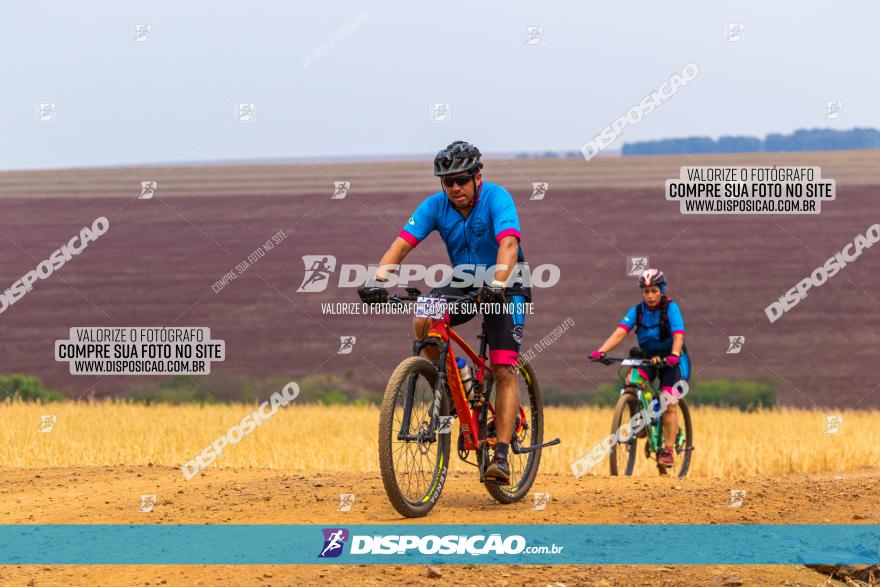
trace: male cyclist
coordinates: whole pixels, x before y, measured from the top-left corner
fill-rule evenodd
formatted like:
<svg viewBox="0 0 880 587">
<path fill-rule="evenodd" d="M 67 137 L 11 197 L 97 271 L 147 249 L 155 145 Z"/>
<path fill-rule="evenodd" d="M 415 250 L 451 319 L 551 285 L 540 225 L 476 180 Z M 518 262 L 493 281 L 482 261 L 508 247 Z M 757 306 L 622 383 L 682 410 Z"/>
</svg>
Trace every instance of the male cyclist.
<svg viewBox="0 0 880 587">
<path fill-rule="evenodd" d="M 648 269 L 642 272 L 639 281 L 643 301 L 631 307 L 615 330 L 596 352 L 591 353 L 590 359 L 597 362 L 622 342 L 632 328 L 636 328 L 639 346 L 646 355 L 652 357 L 652 363 L 657 364 L 661 361 L 661 356 L 665 356 L 667 367 L 648 367 L 645 371 L 650 381 L 659 375 L 661 392 L 677 398 L 673 388 L 679 380 L 688 380 L 690 373 L 690 361 L 684 342 L 685 327 L 681 312 L 677 303 L 666 297 L 666 280 L 664 274 L 656 269 Z M 670 467 L 674 466 L 674 442 L 678 429 L 677 405 L 668 401 L 666 410 L 661 417 L 665 445 L 658 454 L 658 463 Z M 638 436 L 645 435 L 643 430 Z"/>
<path fill-rule="evenodd" d="M 389 280 L 387 266 L 398 266 L 406 255 L 433 231 L 437 230 L 443 238 L 451 265 L 498 266 L 489 285 L 480 288 L 480 302 L 509 302 L 518 310 L 531 296 L 530 290 L 519 281 L 506 288 L 507 283 L 517 264 L 525 261 L 520 244 L 520 226 L 514 201 L 505 187 L 482 181 L 480 152 L 477 147 L 464 141 L 455 141 L 437 153 L 434 162 L 434 175 L 441 178 L 441 190 L 428 197 L 420 204 L 382 258 L 374 279 L 381 282 Z M 508 451 L 519 406 L 519 392 L 516 371 L 508 367 L 517 364 L 523 335 L 524 319 L 522 312 L 504 311 L 503 305 L 501 313 L 484 312 L 491 362 L 496 388 L 495 417 L 498 442 L 491 462 L 486 470 L 486 481 L 503 485 L 509 484 Z M 385 287 L 371 287 L 358 290 L 362 300 L 368 303 L 380 303 L 388 299 Z M 456 287 L 452 285 L 431 290 L 430 297 L 458 297 L 473 291 L 477 287 Z M 413 325 L 416 337 L 421 340 L 429 334 L 430 318 L 414 318 Z M 454 327 L 472 319 L 475 314 L 458 309 L 449 312 L 450 325 Z M 426 347 L 422 354 L 435 361 L 440 357 L 437 347 Z"/>
</svg>

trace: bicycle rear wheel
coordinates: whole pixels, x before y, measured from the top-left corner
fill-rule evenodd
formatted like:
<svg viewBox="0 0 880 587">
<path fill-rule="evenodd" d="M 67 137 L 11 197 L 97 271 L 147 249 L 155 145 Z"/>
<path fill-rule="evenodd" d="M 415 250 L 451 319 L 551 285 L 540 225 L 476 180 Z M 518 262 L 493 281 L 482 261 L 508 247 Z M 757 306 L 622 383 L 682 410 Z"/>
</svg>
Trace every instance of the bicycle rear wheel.
<svg viewBox="0 0 880 587">
<path fill-rule="evenodd" d="M 392 506 L 402 515 L 409 518 L 425 516 L 430 512 L 441 494 L 447 475 L 450 452 L 450 433 L 428 435 L 434 400 L 434 388 L 438 374 L 433 364 L 423 357 L 411 357 L 401 362 L 393 373 L 386 388 L 381 411 L 378 440 L 380 468 L 384 487 Z M 444 392 L 440 405 L 440 416 L 449 416 L 449 398 Z M 407 403 L 411 403 L 411 412 L 408 425 L 403 422 Z M 399 438 L 402 432 L 404 439 Z"/>
<path fill-rule="evenodd" d="M 529 492 L 536 478 L 541 457 L 541 449 L 531 452 L 516 454 L 515 447 L 530 447 L 543 443 L 543 409 L 540 388 L 535 374 L 530 364 L 524 363 L 516 373 L 520 407 L 516 419 L 508 459 L 510 470 L 510 482 L 506 487 L 490 483 L 484 484 L 489 494 L 500 503 L 509 504 L 522 500 Z M 494 448 L 497 441 L 495 430 L 495 417 L 494 410 L 496 391 L 493 379 L 493 384 L 484 403 L 480 419 L 479 439 L 488 438 L 488 445 L 477 451 L 478 463 L 481 469 L 490 457 L 489 447 Z"/>
<path fill-rule="evenodd" d="M 682 478 L 686 476 L 689 468 L 693 447 L 691 418 L 688 406 L 683 399 L 679 399 L 677 403 L 679 414 L 679 426 L 674 445 L 676 462 L 678 463 L 677 468 L 673 471 L 677 477 Z M 667 467 L 658 463 L 658 470 L 661 475 L 668 475 Z M 665 444 L 665 439 L 661 439 L 660 447 Z M 660 432 L 662 435 L 662 427 Z"/>
<path fill-rule="evenodd" d="M 625 443 L 618 442 L 613 445 L 609 456 L 610 472 L 612 476 L 622 475 L 629 476 L 633 474 L 637 452 L 637 435 L 631 432 L 629 439 Z M 620 395 L 614 410 L 611 433 L 617 437 L 620 426 L 629 423 L 632 417 L 639 413 L 639 402 L 634 394 L 628 392 Z"/>
</svg>

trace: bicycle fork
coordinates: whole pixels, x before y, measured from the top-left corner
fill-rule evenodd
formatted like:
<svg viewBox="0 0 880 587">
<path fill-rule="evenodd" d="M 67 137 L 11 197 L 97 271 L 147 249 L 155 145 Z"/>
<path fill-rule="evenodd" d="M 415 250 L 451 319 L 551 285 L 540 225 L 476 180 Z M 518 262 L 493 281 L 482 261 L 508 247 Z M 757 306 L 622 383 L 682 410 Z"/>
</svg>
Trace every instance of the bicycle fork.
<svg viewBox="0 0 880 587">
<path fill-rule="evenodd" d="M 414 400 L 416 379 L 412 378 L 408 383 L 401 428 L 397 436 L 398 440 L 404 441 L 433 442 L 437 440 L 436 436 L 440 421 L 440 411 L 443 394 L 445 393 L 447 376 L 445 360 L 448 351 L 449 343 L 433 338 L 427 338 L 420 341 L 416 341 L 413 346 L 414 356 L 420 355 L 422 349 L 426 346 L 438 346 L 440 351 L 440 356 L 437 380 L 434 387 L 431 414 L 430 420 L 426 429 L 417 431 L 417 435 L 409 433 Z"/>
</svg>

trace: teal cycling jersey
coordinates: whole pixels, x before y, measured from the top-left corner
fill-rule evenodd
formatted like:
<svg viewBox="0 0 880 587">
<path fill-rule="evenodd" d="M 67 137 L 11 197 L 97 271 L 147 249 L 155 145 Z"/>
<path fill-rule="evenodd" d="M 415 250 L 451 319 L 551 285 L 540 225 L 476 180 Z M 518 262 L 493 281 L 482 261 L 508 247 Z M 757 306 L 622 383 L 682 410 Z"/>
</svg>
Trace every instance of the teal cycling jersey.
<svg viewBox="0 0 880 587">
<path fill-rule="evenodd" d="M 508 191 L 499 185 L 483 181 L 470 211 L 466 219 L 442 191 L 432 194 L 422 202 L 398 235 L 414 247 L 434 230 L 438 231 L 446 246 L 450 262 L 454 265 L 467 264 L 492 266 L 496 261 L 499 242 L 506 236 L 514 236 L 521 241 L 520 225 L 514 201 Z"/>
<path fill-rule="evenodd" d="M 444 192 L 440 191 L 429 196 L 421 203 L 400 231 L 399 236 L 415 247 L 433 231 L 438 231 L 445 244 L 450 262 L 453 266 L 468 265 L 489 267 L 496 264 L 499 246 L 502 239 L 513 235 L 518 241 L 517 263 L 525 263 L 521 243 L 520 224 L 514 200 L 508 191 L 502 186 L 488 182 L 482 182 L 469 213 L 466 218 L 450 201 Z"/>
<path fill-rule="evenodd" d="M 661 337 L 661 311 L 659 306 L 652 310 L 643 301 L 631 307 L 620 322 L 619 326 L 628 332 L 635 327 L 639 346 L 647 356 L 665 356 L 671 353 L 674 333 L 685 333 L 685 324 L 678 304 L 674 300 L 669 300 L 667 310 L 667 317 L 669 324 L 669 336 L 665 339 Z M 681 357 L 680 367 L 682 378 L 688 378 L 690 369 L 690 361 L 686 352 Z M 637 307 L 641 303 L 641 323 L 637 325 Z"/>
</svg>

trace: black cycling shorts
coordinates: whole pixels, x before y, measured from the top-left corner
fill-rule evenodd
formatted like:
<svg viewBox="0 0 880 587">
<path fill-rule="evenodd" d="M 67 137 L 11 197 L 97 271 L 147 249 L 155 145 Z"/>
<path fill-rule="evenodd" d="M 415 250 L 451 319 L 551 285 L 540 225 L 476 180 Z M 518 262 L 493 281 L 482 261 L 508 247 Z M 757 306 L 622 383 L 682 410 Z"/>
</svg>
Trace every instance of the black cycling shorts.
<svg viewBox="0 0 880 587">
<path fill-rule="evenodd" d="M 673 388 L 680 380 L 685 379 L 681 376 L 680 363 L 673 367 L 668 366 L 660 368 L 656 367 L 642 367 L 642 369 L 648 376 L 651 382 L 659 375 L 660 383 L 659 387 L 662 391 L 665 388 Z"/>
<path fill-rule="evenodd" d="M 489 356 L 491 365 L 509 365 L 517 363 L 524 334 L 524 314 L 523 309 L 525 298 L 520 295 L 511 295 L 506 297 L 506 305 L 514 304 L 511 312 L 502 307 L 500 312 L 488 312 L 484 314 L 487 330 L 487 342 L 490 349 Z M 461 288 L 448 286 L 433 289 L 428 295 L 432 297 L 454 298 L 476 291 L 472 288 Z M 462 308 L 452 307 L 449 312 L 450 326 L 455 327 L 465 323 L 474 318 L 476 312 L 466 311 Z"/>
</svg>

